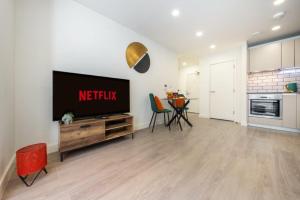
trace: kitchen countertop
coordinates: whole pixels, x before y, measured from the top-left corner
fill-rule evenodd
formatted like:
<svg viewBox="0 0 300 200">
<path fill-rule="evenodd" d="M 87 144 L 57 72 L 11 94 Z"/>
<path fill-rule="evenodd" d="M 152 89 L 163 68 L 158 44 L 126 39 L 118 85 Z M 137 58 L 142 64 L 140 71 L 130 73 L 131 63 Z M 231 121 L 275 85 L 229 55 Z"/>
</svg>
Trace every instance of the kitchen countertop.
<svg viewBox="0 0 300 200">
<path fill-rule="evenodd" d="M 295 93 L 287 92 L 247 92 L 247 94 L 300 94 L 300 92 L 293 92 Z"/>
</svg>

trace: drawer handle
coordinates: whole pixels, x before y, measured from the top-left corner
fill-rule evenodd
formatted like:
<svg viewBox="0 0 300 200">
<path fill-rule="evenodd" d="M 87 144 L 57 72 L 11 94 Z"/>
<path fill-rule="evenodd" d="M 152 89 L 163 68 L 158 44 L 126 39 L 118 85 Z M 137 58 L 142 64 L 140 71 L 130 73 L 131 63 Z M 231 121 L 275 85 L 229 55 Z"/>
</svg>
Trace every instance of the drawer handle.
<svg viewBox="0 0 300 200">
<path fill-rule="evenodd" d="M 79 127 L 81 128 L 88 128 L 92 126 L 90 125 L 86 124 L 88 125 L 83 125 Z"/>
</svg>

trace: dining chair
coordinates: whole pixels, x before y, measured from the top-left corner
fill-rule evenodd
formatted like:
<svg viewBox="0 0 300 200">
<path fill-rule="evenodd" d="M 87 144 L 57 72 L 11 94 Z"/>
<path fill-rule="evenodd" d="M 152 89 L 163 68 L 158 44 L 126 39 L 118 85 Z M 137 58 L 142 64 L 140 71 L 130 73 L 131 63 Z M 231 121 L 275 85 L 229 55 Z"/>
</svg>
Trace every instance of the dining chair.
<svg viewBox="0 0 300 200">
<path fill-rule="evenodd" d="M 151 93 L 150 92 L 149 97 L 151 105 L 152 112 L 153 112 L 150 123 L 149 124 L 149 129 L 151 126 L 153 120 L 152 133 L 154 130 L 154 126 L 155 128 L 157 114 L 159 114 L 163 113 L 164 115 L 164 123 L 165 127 L 167 125 L 166 120 L 166 116 L 165 116 L 167 113 L 168 122 L 169 120 L 169 113 L 172 111 L 164 108 L 160 101 L 158 97 L 153 97 L 155 96 Z M 154 117 L 154 121 L 153 119 Z"/>
<path fill-rule="evenodd" d="M 185 103 L 185 99 L 183 98 L 178 98 L 180 99 L 176 99 L 174 102 L 175 107 L 179 108 L 183 107 Z M 185 107 L 183 111 L 183 113 L 188 120 L 188 113 L 189 107 Z M 175 112 L 174 110 L 173 113 L 173 117 L 175 113 Z"/>
<path fill-rule="evenodd" d="M 185 111 L 186 118 L 188 119 L 188 113 L 189 107 L 185 107 L 184 111 Z"/>
<path fill-rule="evenodd" d="M 175 107 L 179 109 L 183 109 L 185 102 L 185 98 L 179 98 L 175 100 Z M 180 111 L 184 113 L 183 114 L 187 113 L 185 111 L 185 107 L 184 110 Z M 180 123 L 179 120 L 178 123 Z"/>
<path fill-rule="evenodd" d="M 184 106 L 185 102 L 185 100 L 180 98 L 178 99 L 177 99 L 173 101 L 173 105 L 177 108 L 180 108 Z M 183 113 L 188 120 L 188 115 L 187 111 L 190 109 L 187 107 L 185 107 Z M 173 109 L 172 117 L 175 115 L 176 111 L 174 110 Z"/>
</svg>

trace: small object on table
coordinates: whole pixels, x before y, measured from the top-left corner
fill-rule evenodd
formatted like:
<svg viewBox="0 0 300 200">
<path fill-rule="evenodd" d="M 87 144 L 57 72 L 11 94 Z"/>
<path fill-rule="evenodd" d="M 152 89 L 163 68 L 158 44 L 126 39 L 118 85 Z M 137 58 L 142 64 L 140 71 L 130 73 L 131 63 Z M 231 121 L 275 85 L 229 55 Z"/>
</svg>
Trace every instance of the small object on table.
<svg viewBox="0 0 300 200">
<path fill-rule="evenodd" d="M 26 186 L 29 187 L 33 184 L 42 171 L 43 171 L 47 174 L 46 166 L 47 164 L 47 148 L 46 143 L 37 143 L 39 144 L 35 144 L 19 149 L 16 153 L 16 161 L 17 173 L 19 177 Z M 31 183 L 25 182 L 29 175 L 36 173 L 37 173 L 35 177 L 33 179 Z"/>
<path fill-rule="evenodd" d="M 169 92 L 165 93 L 167 94 L 167 99 L 169 99 L 173 98 L 173 92 Z"/>
</svg>

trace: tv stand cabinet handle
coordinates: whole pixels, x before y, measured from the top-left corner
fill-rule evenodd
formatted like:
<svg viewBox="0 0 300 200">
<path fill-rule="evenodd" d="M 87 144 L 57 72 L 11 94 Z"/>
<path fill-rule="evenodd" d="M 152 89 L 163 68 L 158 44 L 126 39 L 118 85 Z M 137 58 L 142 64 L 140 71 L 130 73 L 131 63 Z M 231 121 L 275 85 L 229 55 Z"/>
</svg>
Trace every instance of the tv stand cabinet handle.
<svg viewBox="0 0 300 200">
<path fill-rule="evenodd" d="M 80 128 L 87 128 L 91 127 L 91 125 L 87 125 L 89 124 L 85 125 L 81 125 Z"/>
</svg>

